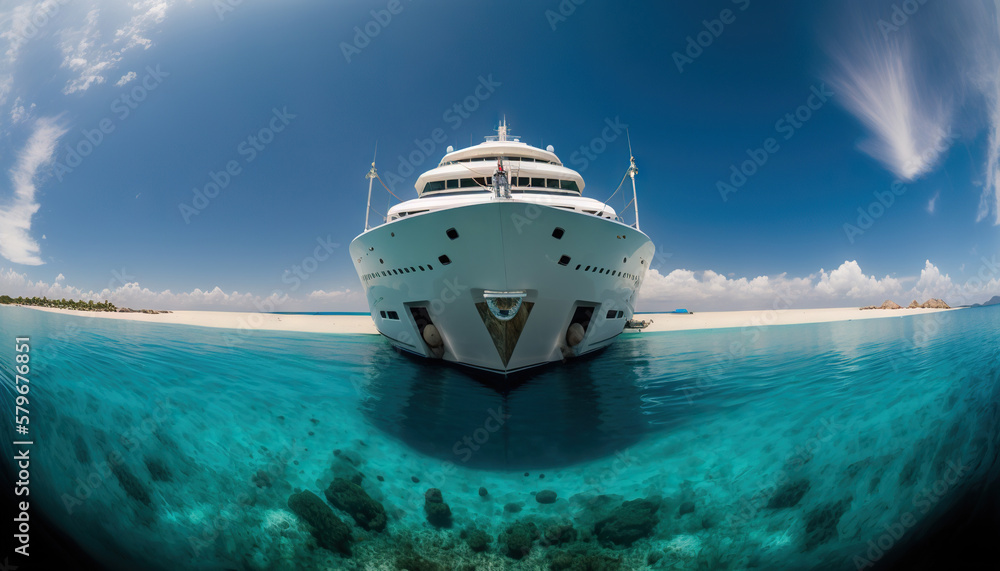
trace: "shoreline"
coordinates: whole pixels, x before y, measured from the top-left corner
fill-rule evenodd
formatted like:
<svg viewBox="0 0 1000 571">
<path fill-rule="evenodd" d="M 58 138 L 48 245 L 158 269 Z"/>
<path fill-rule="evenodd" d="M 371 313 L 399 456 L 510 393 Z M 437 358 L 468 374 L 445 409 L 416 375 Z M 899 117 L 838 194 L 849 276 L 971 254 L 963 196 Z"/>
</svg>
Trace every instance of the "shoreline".
<svg viewBox="0 0 1000 571">
<path fill-rule="evenodd" d="M 104 312 L 90 312 L 62 309 L 11 305 L 16 307 L 88 318 L 113 319 L 151 323 L 160 323 L 229 329 L 363 335 L 378 335 L 370 315 L 298 315 L 244 312 L 178 310 L 159 314 Z M 946 311 L 954 311 L 962 308 L 940 309 L 927 308 L 886 310 L 879 309 L 862 311 L 858 308 L 827 308 L 819 309 L 756 310 L 711 312 L 697 312 L 692 314 L 646 313 L 634 317 L 640 320 L 653 320 L 652 324 L 643 330 L 627 330 L 623 333 L 648 332 L 663 332 L 819 323 L 914 316 Z"/>
</svg>

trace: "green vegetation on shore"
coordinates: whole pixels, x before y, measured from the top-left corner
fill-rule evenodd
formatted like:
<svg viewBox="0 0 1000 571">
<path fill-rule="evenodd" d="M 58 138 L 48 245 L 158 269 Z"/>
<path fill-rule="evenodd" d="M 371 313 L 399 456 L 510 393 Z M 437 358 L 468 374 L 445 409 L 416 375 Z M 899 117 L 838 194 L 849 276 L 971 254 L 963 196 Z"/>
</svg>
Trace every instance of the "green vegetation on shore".
<svg viewBox="0 0 1000 571">
<path fill-rule="evenodd" d="M 40 298 L 36 297 L 26 298 L 22 297 L 12 298 L 6 295 L 0 295 L 0 304 L 11 305 L 20 305 L 89 311 L 117 312 L 118 308 L 114 305 L 106 300 L 103 302 L 85 301 L 81 301 L 62 299 L 58 300 L 54 299 L 51 300 L 45 297 Z"/>
</svg>

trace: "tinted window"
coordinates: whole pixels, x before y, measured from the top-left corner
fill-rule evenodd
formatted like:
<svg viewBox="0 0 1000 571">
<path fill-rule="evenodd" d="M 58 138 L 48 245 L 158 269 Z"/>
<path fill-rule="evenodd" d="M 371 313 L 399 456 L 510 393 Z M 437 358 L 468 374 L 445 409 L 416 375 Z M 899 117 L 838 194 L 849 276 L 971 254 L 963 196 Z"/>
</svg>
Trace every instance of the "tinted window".
<svg viewBox="0 0 1000 571">
<path fill-rule="evenodd" d="M 447 188 L 450 189 L 455 189 L 459 187 L 459 181 L 457 180 L 448 180 L 447 183 Z"/>
<path fill-rule="evenodd" d="M 461 188 L 465 188 L 478 187 L 477 183 L 472 179 L 461 179 L 460 184 Z"/>
<path fill-rule="evenodd" d="M 425 184 L 424 191 L 425 192 L 441 190 L 445 190 L 445 181 L 433 181 Z"/>
<path fill-rule="evenodd" d="M 560 182 L 560 188 L 564 190 L 569 190 L 573 191 L 580 192 L 577 183 L 574 181 L 568 181 L 564 180 Z"/>
<path fill-rule="evenodd" d="M 530 186 L 535 187 L 540 187 L 544 188 L 545 186 L 545 179 L 541 178 L 533 178 L 532 177 Z"/>
<path fill-rule="evenodd" d="M 551 188 L 558 189 L 560 186 L 560 181 L 556 179 L 547 179 L 546 182 L 546 186 L 547 188 Z"/>
</svg>

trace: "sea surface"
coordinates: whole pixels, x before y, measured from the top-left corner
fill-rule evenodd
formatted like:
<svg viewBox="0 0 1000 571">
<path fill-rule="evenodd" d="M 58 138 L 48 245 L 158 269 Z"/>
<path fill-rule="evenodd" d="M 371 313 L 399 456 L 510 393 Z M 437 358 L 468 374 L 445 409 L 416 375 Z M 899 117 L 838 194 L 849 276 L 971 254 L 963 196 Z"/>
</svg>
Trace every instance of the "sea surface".
<svg viewBox="0 0 1000 571">
<path fill-rule="evenodd" d="M 242 331 L 97 319 L 0 306 L 0 372 L 4 388 L 4 476 L 15 474 L 13 440 L 31 437 L 30 495 L 32 515 L 70 538 L 103 567 L 111 569 L 863 569 L 881 566 L 918 544 L 959 501 L 986 504 L 1000 472 L 1000 306 L 864 321 L 625 335 L 598 356 L 552 365 L 500 387 L 461 368 L 399 356 L 380 337 Z M 30 336 L 29 435 L 14 435 L 14 338 Z"/>
</svg>

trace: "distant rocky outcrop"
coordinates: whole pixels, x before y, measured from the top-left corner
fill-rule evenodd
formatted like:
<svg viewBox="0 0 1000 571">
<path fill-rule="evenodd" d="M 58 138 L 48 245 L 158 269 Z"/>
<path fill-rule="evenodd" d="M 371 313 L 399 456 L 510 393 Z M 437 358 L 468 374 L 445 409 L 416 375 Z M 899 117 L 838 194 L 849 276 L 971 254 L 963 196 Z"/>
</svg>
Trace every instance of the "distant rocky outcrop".
<svg viewBox="0 0 1000 571">
<path fill-rule="evenodd" d="M 974 304 L 970 307 L 980 307 L 996 305 L 1000 305 L 1000 295 L 994 296 L 988 301 L 981 304 Z"/>
<path fill-rule="evenodd" d="M 949 305 L 941 299 L 936 298 L 932 298 L 921 304 L 914 299 L 908 307 L 908 309 L 928 308 L 939 309 L 952 309 Z M 891 300 L 887 300 L 880 306 L 876 306 L 872 305 L 859 308 L 862 310 L 889 309 L 902 309 L 902 307 Z M 993 298 L 997 300 L 997 303 L 1000 304 L 1000 296 Z"/>
</svg>

